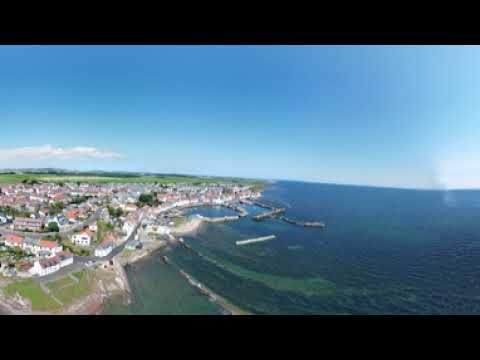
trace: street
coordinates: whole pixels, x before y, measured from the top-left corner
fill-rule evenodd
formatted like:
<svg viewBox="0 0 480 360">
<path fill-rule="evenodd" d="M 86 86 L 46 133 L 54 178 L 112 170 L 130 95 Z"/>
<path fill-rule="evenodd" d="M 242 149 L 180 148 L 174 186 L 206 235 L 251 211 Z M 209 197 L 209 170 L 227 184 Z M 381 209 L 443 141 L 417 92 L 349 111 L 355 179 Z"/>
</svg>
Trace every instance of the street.
<svg viewBox="0 0 480 360">
<path fill-rule="evenodd" d="M 87 267 L 87 263 L 91 262 L 93 266 L 97 262 L 103 262 L 112 260 L 115 256 L 122 252 L 125 246 L 125 244 L 134 239 L 138 229 L 142 225 L 139 223 L 126 240 L 125 240 L 119 245 L 114 248 L 110 254 L 105 257 L 98 257 L 92 256 L 86 257 L 74 256 L 74 263 L 71 265 L 65 267 L 54 273 L 42 277 L 34 276 L 33 279 L 39 283 L 47 283 L 64 277 L 73 272 L 81 271 L 83 269 Z"/>
</svg>

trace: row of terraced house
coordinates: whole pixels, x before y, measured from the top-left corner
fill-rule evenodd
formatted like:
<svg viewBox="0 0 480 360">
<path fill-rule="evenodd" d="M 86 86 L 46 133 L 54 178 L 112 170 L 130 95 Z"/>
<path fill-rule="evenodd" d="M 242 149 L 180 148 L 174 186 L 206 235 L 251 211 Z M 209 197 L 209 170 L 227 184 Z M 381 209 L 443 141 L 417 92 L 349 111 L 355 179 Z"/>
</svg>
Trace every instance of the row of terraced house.
<svg viewBox="0 0 480 360">
<path fill-rule="evenodd" d="M 17 235 L 8 235 L 3 238 L 4 246 L 11 248 L 18 248 L 35 256 L 34 260 L 25 262 L 22 265 L 22 270 L 27 272 L 32 275 L 44 276 L 55 272 L 66 266 L 73 264 L 73 254 L 67 251 L 63 251 L 63 247 L 54 241 L 46 240 L 42 240 L 27 238 Z"/>
</svg>

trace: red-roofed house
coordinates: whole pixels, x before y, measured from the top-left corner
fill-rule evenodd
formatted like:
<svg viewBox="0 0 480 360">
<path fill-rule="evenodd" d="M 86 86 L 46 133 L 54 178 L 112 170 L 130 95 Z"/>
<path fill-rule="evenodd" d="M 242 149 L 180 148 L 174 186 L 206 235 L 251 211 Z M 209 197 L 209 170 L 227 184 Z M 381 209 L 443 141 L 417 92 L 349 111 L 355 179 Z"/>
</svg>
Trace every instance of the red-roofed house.
<svg viewBox="0 0 480 360">
<path fill-rule="evenodd" d="M 39 243 L 39 245 L 42 251 L 48 251 L 53 254 L 56 254 L 62 251 L 63 249 L 63 247 L 56 242 L 55 241 L 45 240 L 40 240 Z"/>
<path fill-rule="evenodd" d="M 77 217 L 78 217 L 80 212 L 76 209 L 77 210 L 73 210 L 66 213 L 66 215 L 65 215 L 68 220 L 72 222 L 75 222 Z"/>
<path fill-rule="evenodd" d="M 24 239 L 22 236 L 14 235 L 6 235 L 4 238 L 4 242 L 5 246 L 10 247 L 22 247 L 22 246 Z"/>
</svg>

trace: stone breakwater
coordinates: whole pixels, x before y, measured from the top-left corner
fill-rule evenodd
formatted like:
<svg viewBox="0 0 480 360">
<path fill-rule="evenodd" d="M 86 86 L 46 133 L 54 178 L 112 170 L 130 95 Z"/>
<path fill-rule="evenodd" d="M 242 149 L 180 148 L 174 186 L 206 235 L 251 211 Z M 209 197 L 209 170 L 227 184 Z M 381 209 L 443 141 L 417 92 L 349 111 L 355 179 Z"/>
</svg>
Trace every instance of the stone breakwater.
<svg viewBox="0 0 480 360">
<path fill-rule="evenodd" d="M 203 221 L 213 223 L 225 222 L 230 221 L 236 221 L 240 219 L 240 216 L 233 216 L 215 217 L 206 217 L 201 215 L 197 215 L 197 217 Z"/>
</svg>

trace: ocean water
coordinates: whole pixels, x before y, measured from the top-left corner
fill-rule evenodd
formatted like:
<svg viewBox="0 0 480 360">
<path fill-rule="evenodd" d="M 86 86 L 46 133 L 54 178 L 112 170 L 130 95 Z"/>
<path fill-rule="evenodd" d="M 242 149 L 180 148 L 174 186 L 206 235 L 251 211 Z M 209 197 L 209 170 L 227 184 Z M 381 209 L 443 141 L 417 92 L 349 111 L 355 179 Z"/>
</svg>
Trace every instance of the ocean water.
<svg viewBox="0 0 480 360">
<path fill-rule="evenodd" d="M 113 315 L 127 315 L 131 314 L 140 315 L 158 314 L 159 315 L 193 315 L 197 314 L 214 315 L 218 315 L 222 314 L 221 309 L 202 295 L 194 288 L 182 277 L 181 277 L 176 269 L 166 264 L 162 260 L 162 256 L 165 251 L 159 251 L 148 258 L 148 260 L 139 262 L 127 267 L 126 270 L 132 291 L 132 303 L 127 306 L 122 303 L 120 299 L 114 299 L 108 304 L 104 310 L 104 314 Z"/>
<path fill-rule="evenodd" d="M 287 216 L 298 220 L 323 221 L 328 225 L 325 229 L 296 227 L 278 220 L 254 221 L 249 217 L 236 222 L 205 224 L 194 235 L 183 238 L 196 252 L 178 246 L 170 250 L 168 256 L 178 266 L 220 295 L 240 307 L 257 314 L 479 314 L 480 307 L 480 191 L 422 191 L 290 182 L 276 182 L 264 195 L 264 200 L 287 208 Z M 137 297 L 132 305 L 121 311 L 121 305 L 108 309 L 107 313 L 188 313 L 203 314 L 220 312 L 208 299 L 195 292 L 178 292 L 178 300 L 187 295 L 188 299 L 179 311 L 178 304 L 165 298 L 165 288 L 172 292 L 188 284 L 177 272 L 160 262 L 158 254 L 146 260 L 138 269 L 127 271 Z M 277 239 L 266 242 L 242 246 L 235 245 L 236 240 L 275 234 Z M 207 216 L 224 216 L 221 209 L 209 208 Z M 252 215 L 265 210 L 252 206 L 246 206 Z"/>
</svg>

